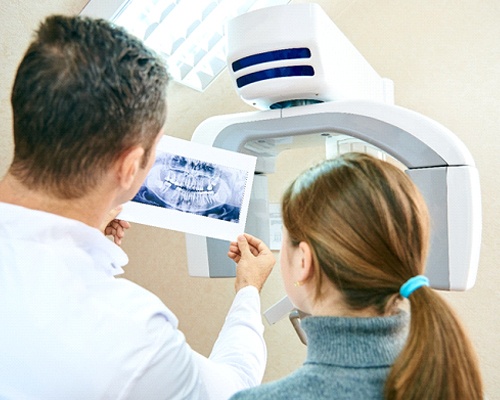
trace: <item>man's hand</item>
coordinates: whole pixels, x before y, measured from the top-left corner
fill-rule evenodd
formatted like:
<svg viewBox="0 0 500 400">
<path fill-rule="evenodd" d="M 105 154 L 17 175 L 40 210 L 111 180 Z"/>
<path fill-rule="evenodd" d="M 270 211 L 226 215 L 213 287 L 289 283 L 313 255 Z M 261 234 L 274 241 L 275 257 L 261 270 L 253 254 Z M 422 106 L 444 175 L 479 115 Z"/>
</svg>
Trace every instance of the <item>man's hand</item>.
<svg viewBox="0 0 500 400">
<path fill-rule="evenodd" d="M 106 236 L 112 236 L 115 244 L 120 245 L 122 240 L 125 235 L 125 230 L 130 228 L 131 226 L 128 221 L 120 220 L 115 218 L 121 211 L 123 207 L 120 206 L 116 208 L 109 211 L 104 221 L 101 225 L 100 229 L 104 234 Z"/>
<path fill-rule="evenodd" d="M 243 287 L 250 285 L 255 286 L 260 291 L 272 270 L 276 261 L 270 249 L 259 239 L 248 234 L 238 236 L 237 242 L 231 242 L 228 253 L 229 257 L 237 263 L 235 287 L 237 293 Z"/>
</svg>

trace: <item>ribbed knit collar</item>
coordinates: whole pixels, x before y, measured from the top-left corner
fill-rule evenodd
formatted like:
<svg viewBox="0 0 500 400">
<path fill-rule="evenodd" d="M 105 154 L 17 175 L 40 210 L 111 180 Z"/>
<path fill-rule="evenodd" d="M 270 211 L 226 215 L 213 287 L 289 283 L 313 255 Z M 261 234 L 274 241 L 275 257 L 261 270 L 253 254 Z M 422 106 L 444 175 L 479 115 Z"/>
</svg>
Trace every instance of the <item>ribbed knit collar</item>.
<svg viewBox="0 0 500 400">
<path fill-rule="evenodd" d="M 410 318 L 406 312 L 400 311 L 397 315 L 386 317 L 363 318 L 345 317 L 319 317 L 313 316 L 302 319 L 301 325 L 307 336 L 308 346 L 306 363 L 324 364 L 345 367 L 370 367 L 391 366 L 401 350 L 407 337 L 407 330 Z"/>
</svg>

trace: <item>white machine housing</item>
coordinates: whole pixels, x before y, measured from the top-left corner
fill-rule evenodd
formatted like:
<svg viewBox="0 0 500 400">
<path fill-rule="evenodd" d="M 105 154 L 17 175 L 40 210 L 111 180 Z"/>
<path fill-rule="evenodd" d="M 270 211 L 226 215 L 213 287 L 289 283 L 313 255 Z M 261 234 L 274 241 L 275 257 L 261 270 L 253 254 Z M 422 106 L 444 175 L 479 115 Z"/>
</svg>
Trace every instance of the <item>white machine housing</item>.
<svg viewBox="0 0 500 400">
<path fill-rule="evenodd" d="M 449 130 L 435 121 L 418 113 L 395 105 L 366 101 L 340 101 L 300 106 L 290 108 L 212 117 L 201 123 L 194 132 L 192 140 L 213 146 L 257 156 L 257 167 L 247 220 L 247 231 L 268 241 L 269 223 L 266 173 L 274 173 L 274 160 L 281 150 L 299 146 L 306 141 L 325 141 L 339 135 L 347 135 L 377 147 L 405 165 L 409 176 L 419 188 L 425 199 L 432 218 L 431 244 L 426 273 L 433 288 L 448 290 L 466 290 L 474 285 L 478 266 L 481 238 L 481 202 L 478 172 L 470 153 L 463 143 Z M 234 262 L 227 258 L 228 242 L 196 235 L 186 235 L 189 273 L 194 276 L 221 277 L 234 275 L 235 269 Z"/>
<path fill-rule="evenodd" d="M 228 70 L 237 92 L 244 101 L 259 109 L 268 109 L 281 106 L 284 102 L 297 99 L 322 102 L 354 99 L 393 102 L 393 88 L 392 81 L 380 77 L 377 73 L 332 21 L 317 3 L 291 4 L 264 8 L 243 14 L 230 20 L 227 25 L 227 52 Z"/>
<path fill-rule="evenodd" d="M 309 3 L 277 6 L 251 12 L 235 18 L 228 26 L 228 62 L 231 76 L 242 99 L 264 111 L 218 116 L 207 119 L 199 125 L 193 134 L 192 141 L 257 156 L 257 163 L 246 227 L 246 231 L 269 242 L 269 211 L 266 175 L 275 172 L 275 159 L 281 151 L 315 142 L 324 144 L 348 136 L 379 149 L 388 154 L 405 166 L 408 175 L 421 190 L 432 218 L 431 243 L 426 272 L 432 287 L 445 290 L 466 290 L 474 285 L 478 267 L 481 238 L 481 202 L 478 172 L 470 152 L 455 134 L 437 122 L 416 112 L 393 105 L 391 80 L 380 78 L 361 55 L 349 42 L 318 5 Z M 235 263 L 227 257 L 228 242 L 206 237 L 186 234 L 189 273 L 193 276 L 224 277 L 235 275 Z M 279 70 L 288 66 L 311 66 L 314 73 L 310 76 L 293 76 L 293 70 Z M 301 54 L 281 50 L 309 48 L 311 56 L 307 58 L 290 58 Z M 244 86 L 237 80 L 250 74 L 250 80 L 243 80 Z M 285 308 L 292 306 L 285 301 Z"/>
</svg>

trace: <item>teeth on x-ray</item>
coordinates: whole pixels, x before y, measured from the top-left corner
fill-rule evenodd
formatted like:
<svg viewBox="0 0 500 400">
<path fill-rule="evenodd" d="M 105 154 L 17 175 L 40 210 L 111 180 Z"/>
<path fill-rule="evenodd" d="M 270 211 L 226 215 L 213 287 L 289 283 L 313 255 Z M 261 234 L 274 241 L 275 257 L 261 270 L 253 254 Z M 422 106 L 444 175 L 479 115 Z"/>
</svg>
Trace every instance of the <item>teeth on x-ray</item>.
<svg viewBox="0 0 500 400">
<path fill-rule="evenodd" d="M 178 210 L 225 220 L 238 221 L 246 178 L 244 171 L 234 169 L 176 155 L 165 153 L 157 158 L 145 182 L 133 200 L 139 202 Z"/>
<path fill-rule="evenodd" d="M 177 209 L 183 210 L 190 210 L 194 212 L 205 210 L 224 203 L 230 195 L 228 185 L 219 185 L 220 179 L 220 169 L 209 163 L 189 159 L 179 156 L 175 156 L 170 159 L 168 164 L 162 192 L 164 200 L 171 206 Z"/>
</svg>

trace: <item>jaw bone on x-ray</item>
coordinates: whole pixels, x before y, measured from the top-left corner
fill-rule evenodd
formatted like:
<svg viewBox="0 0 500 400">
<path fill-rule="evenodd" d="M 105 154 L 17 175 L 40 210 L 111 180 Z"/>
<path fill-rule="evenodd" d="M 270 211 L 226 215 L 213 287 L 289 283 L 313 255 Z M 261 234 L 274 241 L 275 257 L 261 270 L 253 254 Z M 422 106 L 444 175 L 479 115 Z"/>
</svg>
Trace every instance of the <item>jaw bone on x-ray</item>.
<svg viewBox="0 0 500 400">
<path fill-rule="evenodd" d="M 240 234 L 244 232 L 255 168 L 256 157 L 164 135 L 156 148 L 155 162 L 135 197 L 124 205 L 120 218 L 142 224 L 225 240 L 233 240 Z"/>
<path fill-rule="evenodd" d="M 240 218 L 240 213 L 246 181 L 246 171 L 239 170 L 175 154 L 163 153 L 158 156 L 146 180 L 133 200 L 145 204 L 168 208 L 227 221 L 238 222 Z"/>
</svg>

